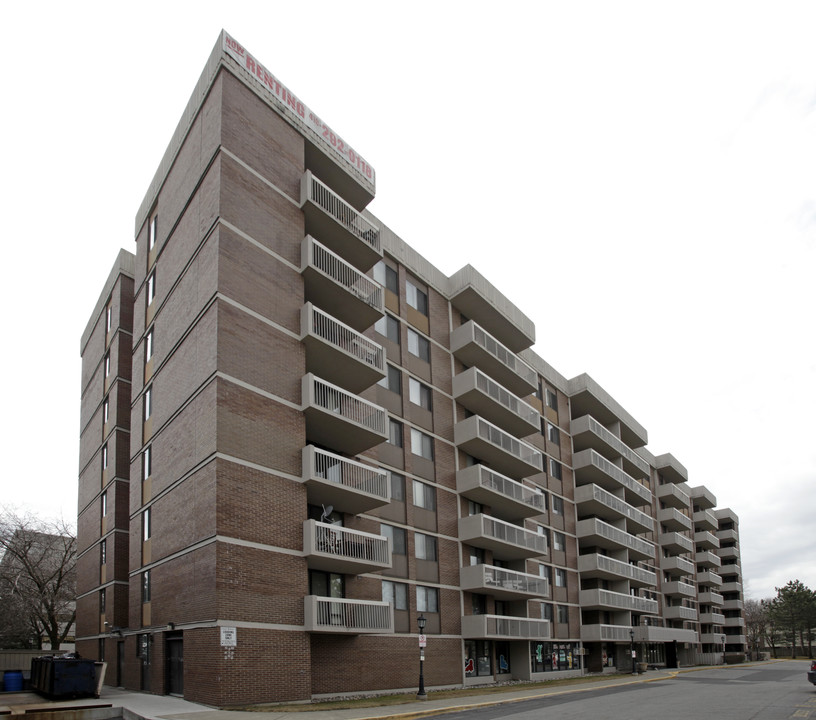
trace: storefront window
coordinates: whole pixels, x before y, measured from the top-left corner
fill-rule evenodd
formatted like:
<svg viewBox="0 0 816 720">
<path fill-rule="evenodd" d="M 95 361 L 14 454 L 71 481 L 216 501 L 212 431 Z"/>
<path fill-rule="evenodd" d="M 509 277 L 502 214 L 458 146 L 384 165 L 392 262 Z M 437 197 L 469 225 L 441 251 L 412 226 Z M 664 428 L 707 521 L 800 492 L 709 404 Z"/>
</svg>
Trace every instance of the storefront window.
<svg viewBox="0 0 816 720">
<path fill-rule="evenodd" d="M 577 643 L 531 642 L 531 666 L 533 672 L 567 671 L 581 668 L 580 659 L 578 652 L 579 648 Z"/>
<path fill-rule="evenodd" d="M 486 640 L 465 640 L 465 671 L 466 677 L 480 677 L 492 675 L 491 662 L 491 642 Z"/>
</svg>

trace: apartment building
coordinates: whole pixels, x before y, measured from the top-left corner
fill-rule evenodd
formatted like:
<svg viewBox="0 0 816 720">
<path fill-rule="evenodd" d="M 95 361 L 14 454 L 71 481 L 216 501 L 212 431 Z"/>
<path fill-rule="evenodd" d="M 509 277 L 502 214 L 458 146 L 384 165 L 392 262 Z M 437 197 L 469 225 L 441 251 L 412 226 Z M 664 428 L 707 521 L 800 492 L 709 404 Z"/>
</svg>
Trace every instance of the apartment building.
<svg viewBox="0 0 816 720">
<path fill-rule="evenodd" d="M 421 639 L 426 683 L 430 688 L 632 669 L 632 651 L 639 661 L 674 666 L 709 657 L 719 631 L 734 654 L 741 652 L 739 579 L 717 585 L 712 569 L 738 554 L 737 515 L 717 511 L 708 490 L 687 487 L 688 473 L 671 455 L 651 455 L 646 430 L 588 374 L 567 380 L 531 350 L 536 333 L 532 321 L 469 265 L 448 278 L 365 209 L 375 194 L 375 171 L 363 157 L 233 38 L 222 32 L 136 217 L 135 254 L 122 250 L 83 333 L 78 538 L 77 646 L 81 653 L 108 661 L 106 682 L 220 706 L 416 688 Z"/>
</svg>

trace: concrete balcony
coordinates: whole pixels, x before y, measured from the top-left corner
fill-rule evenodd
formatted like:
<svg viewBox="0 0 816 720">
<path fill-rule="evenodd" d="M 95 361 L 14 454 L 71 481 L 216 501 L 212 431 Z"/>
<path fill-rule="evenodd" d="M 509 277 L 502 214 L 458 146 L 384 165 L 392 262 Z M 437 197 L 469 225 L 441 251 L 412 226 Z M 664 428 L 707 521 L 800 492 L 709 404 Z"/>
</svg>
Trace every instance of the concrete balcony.
<svg viewBox="0 0 816 720">
<path fill-rule="evenodd" d="M 514 437 L 479 416 L 474 415 L 454 425 L 454 441 L 458 448 L 474 457 L 484 461 L 497 471 L 518 478 L 522 478 L 541 472 L 543 468 L 542 453 L 537 448 Z"/>
<path fill-rule="evenodd" d="M 582 624 L 580 631 L 581 640 L 585 643 L 592 642 L 621 642 L 630 643 L 630 637 L 631 625 L 587 624 Z"/>
<path fill-rule="evenodd" d="M 301 180 L 301 206 L 305 216 L 306 232 L 319 238 L 324 244 L 353 265 L 364 271 L 370 269 L 382 256 L 379 228 L 375 225 L 307 170 Z"/>
<path fill-rule="evenodd" d="M 743 634 L 727 634 L 727 646 L 735 646 L 740 645 L 745 646 L 747 642 L 747 637 Z"/>
<path fill-rule="evenodd" d="M 694 533 L 694 539 L 695 545 L 698 549 L 709 550 L 715 550 L 720 548 L 719 541 L 714 534 L 708 531 L 698 531 Z"/>
<path fill-rule="evenodd" d="M 660 570 L 665 574 L 671 576 L 690 576 L 694 574 L 695 565 L 685 557 L 675 556 L 663 557 L 660 560 Z"/>
<path fill-rule="evenodd" d="M 655 556 L 655 548 L 653 544 L 615 527 L 597 518 L 592 518 L 578 521 L 576 529 L 580 544 L 588 545 L 613 550 L 628 549 L 630 560 L 648 560 L 653 564 Z"/>
<path fill-rule="evenodd" d="M 670 507 L 668 508 L 662 508 L 657 511 L 657 520 L 667 531 L 676 531 L 681 532 L 685 530 L 689 531 L 693 528 L 691 519 L 676 508 Z"/>
<path fill-rule="evenodd" d="M 315 375 L 355 393 L 360 392 L 381 380 L 386 375 L 385 352 L 382 346 L 319 309 L 310 303 L 306 303 L 301 310 L 301 331 L 302 341 L 306 347 L 306 369 Z"/>
<path fill-rule="evenodd" d="M 694 512 L 692 517 L 696 531 L 709 531 L 714 532 L 717 528 L 717 522 L 713 513 L 708 510 L 699 510 Z"/>
<path fill-rule="evenodd" d="M 633 564 L 598 554 L 593 554 L 578 555 L 578 569 L 582 578 L 600 578 L 613 581 L 628 580 L 633 587 L 655 587 L 657 582 L 657 574 Z"/>
<path fill-rule="evenodd" d="M 671 642 L 698 644 L 698 636 L 696 630 L 693 630 L 681 628 L 639 625 L 635 630 L 635 642 L 665 643 Z"/>
<path fill-rule="evenodd" d="M 698 618 L 698 612 L 696 608 L 675 605 L 664 607 L 662 612 L 664 619 L 669 620 L 696 621 Z"/>
<path fill-rule="evenodd" d="M 675 484 L 665 484 L 663 485 L 658 485 L 655 490 L 655 496 L 666 506 L 682 510 L 690 508 L 690 495 L 681 488 L 686 486 Z"/>
<path fill-rule="evenodd" d="M 744 610 L 744 604 L 742 600 L 736 599 L 729 600 L 724 600 L 722 604 L 722 609 L 725 611 L 740 610 Z"/>
<path fill-rule="evenodd" d="M 743 593 L 743 588 L 742 583 L 737 581 L 730 582 L 725 582 L 721 585 L 720 590 L 723 594 L 736 593 Z"/>
<path fill-rule="evenodd" d="M 453 331 L 450 338 L 451 350 L 455 357 L 466 365 L 477 367 L 510 391 L 520 396 L 526 396 L 536 391 L 538 386 L 538 377 L 535 370 L 476 323 L 472 319 Z"/>
<path fill-rule="evenodd" d="M 721 575 L 709 570 L 697 574 L 697 581 L 700 585 L 721 586 L 723 581 Z"/>
<path fill-rule="evenodd" d="M 700 569 L 704 569 L 719 568 L 721 564 L 721 560 L 717 555 L 710 551 L 704 551 L 695 553 L 695 562 L 699 570 Z"/>
<path fill-rule="evenodd" d="M 572 421 L 570 427 L 573 438 L 573 450 L 576 452 L 587 449 L 593 449 L 608 459 L 612 460 L 618 457 L 622 458 L 622 467 L 625 472 L 635 478 L 644 478 L 649 476 L 649 467 L 648 463 L 593 417 L 589 415 L 585 415 Z"/>
<path fill-rule="evenodd" d="M 724 634 L 721 632 L 707 632 L 700 634 L 700 643 L 707 645 L 712 645 L 716 648 L 715 652 L 721 652 L 723 645 L 723 638 Z"/>
<path fill-rule="evenodd" d="M 392 561 L 390 541 L 387 537 L 350 529 L 339 525 L 309 520 L 305 520 L 303 528 L 303 547 L 309 568 L 331 572 L 347 574 L 357 574 L 387 569 L 391 567 Z"/>
<path fill-rule="evenodd" d="M 519 482 L 491 470 L 484 465 L 478 464 L 459 470 L 456 475 L 457 491 L 466 498 L 491 507 L 492 514 L 506 520 L 517 520 L 542 514 L 546 511 L 544 506 L 545 497 L 541 492 L 537 492 Z"/>
<path fill-rule="evenodd" d="M 696 599 L 697 593 L 696 585 L 680 581 L 672 581 L 670 582 L 663 582 L 661 586 L 662 593 L 667 596 L 678 596 Z"/>
<path fill-rule="evenodd" d="M 724 601 L 723 595 L 719 593 L 710 591 L 699 592 L 697 600 L 700 605 L 710 605 L 719 607 L 723 605 Z"/>
<path fill-rule="evenodd" d="M 305 631 L 313 633 L 327 633 L 351 635 L 368 634 L 390 634 L 394 632 L 393 609 L 389 602 L 367 601 L 339 598 L 332 598 L 311 595 L 304 597 Z"/>
<path fill-rule="evenodd" d="M 573 454 L 573 465 L 577 485 L 593 483 L 609 491 L 614 492 L 623 489 L 625 500 L 636 507 L 652 502 L 652 494 L 650 490 L 640 483 L 593 449 L 587 449 Z"/>
<path fill-rule="evenodd" d="M 688 470 L 670 453 L 666 453 L 659 456 L 655 457 L 655 468 L 662 477 L 665 482 L 676 484 L 680 484 L 685 483 L 688 479 Z"/>
<path fill-rule="evenodd" d="M 662 533 L 659 538 L 659 543 L 661 547 L 671 552 L 678 553 L 689 553 L 693 551 L 694 547 L 691 539 L 676 532 L 670 532 L 666 533 Z"/>
<path fill-rule="evenodd" d="M 578 508 L 578 516 L 593 515 L 602 519 L 613 521 L 620 519 L 625 519 L 627 532 L 634 534 L 654 531 L 654 522 L 651 517 L 630 505 L 620 498 L 594 484 L 578 486 L 575 491 L 575 502 Z"/>
<path fill-rule="evenodd" d="M 704 486 L 698 486 L 690 488 L 690 494 L 693 504 L 702 509 L 711 509 L 715 507 L 717 503 L 716 498 L 713 493 Z"/>
<path fill-rule="evenodd" d="M 724 617 L 723 625 L 728 628 L 737 627 L 745 627 L 746 623 L 745 618 L 738 616 L 736 617 Z"/>
<path fill-rule="evenodd" d="M 729 542 L 738 543 L 739 541 L 739 537 L 737 531 L 732 528 L 728 529 L 718 529 L 715 533 L 721 544 Z"/>
<path fill-rule="evenodd" d="M 524 640 L 548 640 L 551 636 L 551 623 L 546 620 L 531 618 L 493 615 L 467 615 L 462 617 L 461 628 L 461 636 L 466 639 Z"/>
<path fill-rule="evenodd" d="M 388 417 L 386 411 L 382 408 L 319 378 L 309 373 L 302 378 L 302 400 L 306 425 L 307 438 L 313 443 L 335 449 L 349 455 L 355 455 L 388 439 Z"/>
<path fill-rule="evenodd" d="M 722 560 L 725 561 L 730 559 L 734 559 L 738 560 L 740 557 L 739 548 L 732 546 L 730 547 L 720 547 L 717 553 Z"/>
<path fill-rule="evenodd" d="M 310 236 L 305 236 L 301 246 L 301 274 L 304 280 L 304 299 L 322 308 L 330 308 L 333 316 L 356 330 L 361 331 L 373 325 L 384 314 L 384 289 L 376 282 Z"/>
<path fill-rule="evenodd" d="M 699 621 L 701 625 L 715 625 L 722 626 L 725 622 L 725 616 L 721 613 L 708 611 L 708 612 L 699 612 Z"/>
<path fill-rule="evenodd" d="M 510 600 L 540 598 L 545 598 L 550 596 L 549 584 L 546 578 L 535 575 L 519 572 L 484 564 L 460 567 L 460 587 L 466 591 L 489 594 L 499 600 Z"/>
<path fill-rule="evenodd" d="M 516 560 L 547 555 L 548 550 L 546 537 L 530 530 L 483 514 L 478 514 L 458 519 L 459 540 L 473 546 L 491 550 L 496 560 Z"/>
<path fill-rule="evenodd" d="M 610 610 L 614 611 L 625 610 L 652 615 L 657 614 L 659 606 L 657 601 L 624 593 L 614 592 L 603 589 L 580 590 L 579 600 L 582 610 L 593 609 Z"/>
<path fill-rule="evenodd" d="M 309 445 L 302 449 L 302 481 L 306 487 L 308 503 L 315 505 L 333 505 L 338 511 L 354 514 L 364 513 L 390 503 L 389 479 L 387 471 L 361 463 Z"/>
<path fill-rule="evenodd" d="M 516 437 L 523 437 L 540 431 L 541 427 L 540 416 L 537 410 L 500 385 L 476 367 L 472 367 L 453 378 L 453 396 L 462 405 L 475 414 L 483 417 Z"/>
</svg>

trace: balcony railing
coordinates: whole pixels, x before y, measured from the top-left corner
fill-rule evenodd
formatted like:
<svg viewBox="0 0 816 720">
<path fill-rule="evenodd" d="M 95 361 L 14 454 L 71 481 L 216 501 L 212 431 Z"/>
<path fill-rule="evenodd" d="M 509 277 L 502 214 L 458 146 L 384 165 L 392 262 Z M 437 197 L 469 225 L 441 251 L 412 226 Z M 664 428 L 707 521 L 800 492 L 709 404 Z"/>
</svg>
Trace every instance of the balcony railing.
<svg viewBox="0 0 816 720">
<path fill-rule="evenodd" d="M 575 491 L 575 501 L 579 508 L 579 515 L 592 514 L 599 517 L 609 519 L 625 518 L 627 522 L 627 530 L 632 533 L 645 532 L 652 532 L 654 528 L 654 521 L 646 514 L 630 505 L 622 499 L 594 484 L 578 486 Z"/>
<path fill-rule="evenodd" d="M 669 557 L 662 557 L 660 560 L 660 568 L 663 573 L 670 575 L 690 576 L 694 574 L 694 564 L 687 559 L 679 556 L 673 556 Z"/>
<path fill-rule="evenodd" d="M 327 245 L 344 257 L 352 264 L 364 270 L 371 268 L 382 255 L 379 228 L 308 171 L 302 176 L 301 189 L 301 204 L 306 218 L 307 232 L 317 235 Z"/>
<path fill-rule="evenodd" d="M 577 534 L 580 541 L 609 549 L 627 548 L 630 552 L 630 559 L 647 560 L 655 561 L 655 547 L 652 543 L 637 537 L 596 518 L 580 520 L 577 524 Z"/>
<path fill-rule="evenodd" d="M 725 618 L 724 614 L 716 612 L 699 612 L 699 623 L 706 625 L 725 625 Z"/>
<path fill-rule="evenodd" d="M 723 605 L 724 601 L 723 595 L 719 593 L 710 591 L 699 592 L 697 600 L 698 599 L 699 604 L 712 605 L 719 607 Z"/>
<path fill-rule="evenodd" d="M 549 585 L 546 578 L 535 575 L 519 572 L 484 564 L 460 567 L 460 585 L 463 590 L 473 591 L 490 594 L 496 598 L 508 600 L 537 597 L 544 598 L 549 596 Z"/>
<path fill-rule="evenodd" d="M 715 515 L 710 510 L 700 510 L 693 513 L 693 520 L 696 529 L 700 531 L 708 530 L 711 531 L 717 531 L 718 525 Z"/>
<path fill-rule="evenodd" d="M 542 453 L 535 447 L 518 439 L 489 422 L 478 416 L 474 415 L 454 425 L 454 441 L 460 449 L 477 458 L 482 459 L 497 470 L 518 477 L 525 477 L 543 471 Z"/>
<path fill-rule="evenodd" d="M 734 593 L 740 593 L 744 590 L 741 582 L 731 581 L 733 582 L 725 582 L 721 585 L 720 590 L 723 594 Z"/>
<path fill-rule="evenodd" d="M 721 558 L 724 561 L 728 559 L 739 559 L 740 555 L 738 548 L 734 546 L 728 547 L 719 547 L 718 554 Z"/>
<path fill-rule="evenodd" d="M 511 560 L 542 556 L 548 553 L 547 541 L 545 536 L 519 526 L 505 522 L 484 514 L 478 514 L 461 518 L 458 522 L 459 540 L 474 546 L 492 550 L 495 558 L 501 560 Z"/>
<path fill-rule="evenodd" d="M 306 631 L 316 633 L 360 634 L 373 633 L 388 634 L 394 632 L 393 611 L 391 604 L 387 602 L 334 598 L 310 595 L 304 598 L 305 624 Z"/>
<path fill-rule="evenodd" d="M 583 610 L 591 608 L 598 609 L 626 610 L 653 615 L 657 613 L 659 605 L 656 600 L 636 596 L 626 593 L 622 593 L 601 589 L 580 590 L 579 601 Z"/>
<path fill-rule="evenodd" d="M 301 270 L 305 283 L 305 299 L 314 303 L 319 307 L 331 309 L 332 315 L 356 330 L 361 331 L 373 325 L 384 313 L 384 291 L 382 286 L 310 236 L 306 235 L 301 246 Z"/>
<path fill-rule="evenodd" d="M 388 420 L 386 411 L 382 408 L 319 378 L 309 373 L 302 378 L 302 399 L 306 421 L 307 436 L 312 442 L 338 450 L 350 455 L 355 455 L 386 440 L 388 436 Z"/>
<path fill-rule="evenodd" d="M 551 638 L 551 623 L 546 620 L 531 618 L 491 615 L 468 615 L 462 617 L 462 637 L 469 639 L 541 640 L 545 640 Z"/>
<path fill-rule="evenodd" d="M 693 551 L 694 547 L 691 539 L 676 532 L 669 532 L 660 534 L 659 541 L 660 545 L 666 549 L 678 552 L 689 553 Z"/>
<path fill-rule="evenodd" d="M 695 553 L 695 562 L 699 569 L 704 569 L 717 568 L 721 566 L 721 561 L 720 557 L 710 551 L 704 551 Z"/>
<path fill-rule="evenodd" d="M 693 504 L 703 509 L 710 509 L 716 507 L 717 503 L 716 498 L 713 493 L 704 486 L 696 486 L 689 489 L 690 494 Z"/>
<path fill-rule="evenodd" d="M 733 617 L 725 617 L 724 615 L 723 625 L 727 627 L 743 627 L 747 624 L 744 618 L 739 616 Z"/>
<path fill-rule="evenodd" d="M 540 430 L 540 416 L 537 410 L 513 394 L 476 367 L 472 367 L 453 378 L 453 396 L 459 403 L 472 412 L 487 418 L 517 437 L 525 436 Z"/>
<path fill-rule="evenodd" d="M 671 483 L 667 483 L 662 485 L 658 485 L 655 490 L 656 497 L 666 505 L 680 509 L 688 509 L 690 506 L 690 498 L 689 494 L 683 491 L 677 484 Z"/>
<path fill-rule="evenodd" d="M 724 611 L 735 610 L 740 610 L 744 609 L 744 604 L 742 600 L 736 599 L 730 600 L 724 600 L 722 604 L 722 608 Z"/>
<path fill-rule="evenodd" d="M 720 549 L 720 543 L 717 537 L 712 533 L 708 531 L 699 531 L 694 534 L 695 547 L 696 546 L 703 549 Z M 720 554 L 722 558 L 722 553 L 720 553 Z"/>
<path fill-rule="evenodd" d="M 695 585 L 681 581 L 673 581 L 669 582 L 663 582 L 661 588 L 664 595 L 677 595 L 692 598 L 696 598 L 697 591 Z"/>
<path fill-rule="evenodd" d="M 576 477 L 576 484 L 580 485 L 592 482 L 608 490 L 615 490 L 623 488 L 626 501 L 636 506 L 652 502 L 652 494 L 650 490 L 592 448 L 577 452 L 573 456 L 573 465 Z"/>
<path fill-rule="evenodd" d="M 535 370 L 476 323 L 471 320 L 451 332 L 451 350 L 455 357 L 467 365 L 478 367 L 510 391 L 522 396 L 532 393 L 538 388 L 538 377 Z"/>
<path fill-rule="evenodd" d="M 491 470 L 483 465 L 479 464 L 459 470 L 456 476 L 458 492 L 469 499 L 491 507 L 494 514 L 508 520 L 516 520 L 545 513 L 545 497 L 541 492 L 537 492 L 519 482 Z"/>
<path fill-rule="evenodd" d="M 696 621 L 698 618 L 698 612 L 696 608 L 677 605 L 664 607 L 663 612 L 663 617 L 668 620 L 677 620 Z"/>
<path fill-rule="evenodd" d="M 722 585 L 723 580 L 721 575 L 710 570 L 698 573 L 697 578 L 697 582 L 701 585 L 712 585 L 718 587 Z"/>
<path fill-rule="evenodd" d="M 610 580 L 628 579 L 634 585 L 644 587 L 656 587 L 657 577 L 656 573 L 645 569 L 633 564 L 614 559 L 608 556 L 593 553 L 578 556 L 578 569 L 583 577 L 598 577 Z"/>
<path fill-rule="evenodd" d="M 387 537 L 355 530 L 338 525 L 310 520 L 305 520 L 303 528 L 304 553 L 310 568 L 332 572 L 356 574 L 390 568 L 392 563 L 390 542 Z"/>
<path fill-rule="evenodd" d="M 309 303 L 305 303 L 301 311 L 301 333 L 306 349 L 306 370 L 330 382 L 337 384 L 353 392 L 359 392 L 381 380 L 385 375 L 385 353 L 382 346 Z"/>
<path fill-rule="evenodd" d="M 339 511 L 356 514 L 368 511 L 386 504 L 390 501 L 389 480 L 387 471 L 308 445 L 302 450 L 302 480 L 306 486 L 308 502 L 314 505 L 332 505 Z"/>
<path fill-rule="evenodd" d="M 622 626 L 605 624 L 582 624 L 581 629 L 581 640 L 584 642 L 630 642 L 630 632 L 632 629 L 631 625 Z"/>
<path fill-rule="evenodd" d="M 692 525 L 691 518 L 681 512 L 677 509 L 672 507 L 662 508 L 657 511 L 657 521 L 669 531 L 675 531 L 692 530 Z"/>
<path fill-rule="evenodd" d="M 625 471 L 634 476 L 649 477 L 649 467 L 648 463 L 603 425 L 590 415 L 584 415 L 572 421 L 571 426 L 571 432 L 573 436 L 574 447 L 576 451 L 590 448 L 598 450 L 601 445 L 613 453 L 620 456 L 623 460 Z"/>
</svg>

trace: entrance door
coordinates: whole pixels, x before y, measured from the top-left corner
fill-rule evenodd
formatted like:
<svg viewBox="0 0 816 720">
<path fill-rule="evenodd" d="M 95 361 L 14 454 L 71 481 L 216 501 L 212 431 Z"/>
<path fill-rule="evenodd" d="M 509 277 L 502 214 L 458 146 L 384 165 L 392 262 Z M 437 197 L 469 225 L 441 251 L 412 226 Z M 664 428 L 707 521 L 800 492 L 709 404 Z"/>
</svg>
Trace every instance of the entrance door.
<svg viewBox="0 0 816 720">
<path fill-rule="evenodd" d="M 168 694 L 183 697 L 183 642 L 182 637 L 167 637 L 167 657 L 168 679 Z"/>
<path fill-rule="evenodd" d="M 122 640 L 116 643 L 116 683 L 117 687 L 123 687 L 123 671 L 125 648 L 125 644 Z"/>
</svg>

